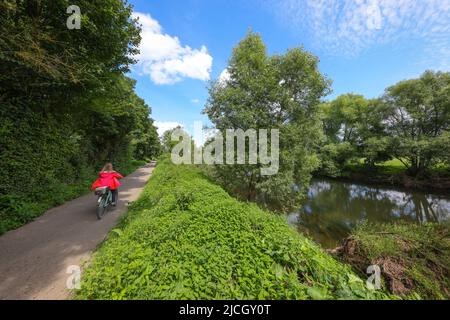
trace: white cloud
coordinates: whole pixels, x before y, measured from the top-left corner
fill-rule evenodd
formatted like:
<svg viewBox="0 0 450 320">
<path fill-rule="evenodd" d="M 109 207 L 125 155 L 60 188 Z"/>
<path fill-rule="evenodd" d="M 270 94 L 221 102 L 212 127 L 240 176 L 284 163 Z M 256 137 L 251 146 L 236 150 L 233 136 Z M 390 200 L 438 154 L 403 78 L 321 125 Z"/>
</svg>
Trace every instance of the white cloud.
<svg viewBox="0 0 450 320">
<path fill-rule="evenodd" d="M 172 84 L 180 81 L 184 78 L 190 78 L 205 81 L 210 79 L 210 74 L 213 58 L 208 52 L 207 48 L 203 46 L 199 49 L 193 49 L 188 46 L 183 46 L 178 38 L 164 33 L 162 28 L 158 21 L 152 18 L 150 14 L 141 13 L 135 12 L 132 17 L 139 19 L 139 22 L 142 26 L 140 50 L 140 54 L 135 57 L 138 61 L 136 67 L 139 73 L 150 75 L 152 81 L 158 84 Z"/>
<path fill-rule="evenodd" d="M 220 84 L 225 85 L 231 78 L 231 76 L 227 68 L 223 70 L 219 76 L 218 81 Z"/>
<path fill-rule="evenodd" d="M 197 104 L 201 101 L 198 99 L 191 99 L 191 103 L 196 104 Z"/>
<path fill-rule="evenodd" d="M 417 40 L 432 53 L 430 59 L 450 60 L 448 55 L 444 56 L 450 49 L 450 0 L 286 0 L 282 1 L 266 0 L 271 10 L 277 12 L 280 18 L 299 34 L 306 35 L 312 39 L 314 48 L 332 55 L 338 55 L 353 56 L 376 45 L 391 44 L 397 45 L 401 42 L 408 44 L 412 39 Z"/>
<path fill-rule="evenodd" d="M 161 138 L 165 131 L 167 131 L 175 128 L 178 127 L 184 128 L 184 127 L 181 123 L 175 122 L 163 122 L 155 121 L 154 125 L 157 127 L 158 134 Z"/>
</svg>

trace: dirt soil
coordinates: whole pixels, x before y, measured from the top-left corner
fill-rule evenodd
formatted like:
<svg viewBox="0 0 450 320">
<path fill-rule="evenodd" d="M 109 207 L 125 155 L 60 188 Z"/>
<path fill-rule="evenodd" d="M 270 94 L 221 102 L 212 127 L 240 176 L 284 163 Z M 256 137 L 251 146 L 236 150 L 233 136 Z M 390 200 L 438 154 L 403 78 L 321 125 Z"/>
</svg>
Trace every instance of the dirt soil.
<svg viewBox="0 0 450 320">
<path fill-rule="evenodd" d="M 93 251 L 105 238 L 107 234 L 116 224 L 119 218 L 126 210 L 128 202 L 136 200 L 150 177 L 154 167 L 153 163 L 139 169 L 123 179 L 117 207 L 109 211 L 100 222 L 96 216 L 96 198 L 94 194 L 88 194 L 50 210 L 34 221 L 16 230 L 11 231 L 0 237 L 0 299 L 67 299 L 70 294 L 66 284 L 71 275 L 69 266 L 78 266 L 82 267 L 84 262 L 88 261 Z"/>
<path fill-rule="evenodd" d="M 370 261 L 361 249 L 359 242 L 350 237 L 344 241 L 344 245 L 328 251 L 332 255 L 338 256 L 345 262 L 350 264 L 362 274 L 364 274 L 368 265 L 378 265 L 381 270 L 381 274 L 386 281 L 390 292 L 396 295 L 403 296 L 409 294 L 414 288 L 414 283 L 412 279 L 406 275 L 406 263 L 402 260 L 390 257 L 381 258 L 373 261 Z"/>
</svg>

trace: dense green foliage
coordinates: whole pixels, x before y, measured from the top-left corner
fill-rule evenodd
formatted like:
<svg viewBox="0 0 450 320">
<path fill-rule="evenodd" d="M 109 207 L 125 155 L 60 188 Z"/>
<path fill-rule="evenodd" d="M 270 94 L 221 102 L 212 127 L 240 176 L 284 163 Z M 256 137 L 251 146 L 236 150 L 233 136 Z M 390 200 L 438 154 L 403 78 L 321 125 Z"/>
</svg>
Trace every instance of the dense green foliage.
<svg viewBox="0 0 450 320">
<path fill-rule="evenodd" d="M 182 133 L 187 136 L 191 138 L 190 136 L 182 127 L 178 126 L 178 127 L 171 129 L 168 130 L 163 133 L 161 139 L 161 143 L 163 152 L 168 153 L 172 152 L 173 148 L 181 141 L 173 140 L 172 141 L 172 136 L 175 131 Z"/>
<path fill-rule="evenodd" d="M 420 78 L 401 82 L 387 89 L 386 93 L 382 100 L 383 104 L 386 108 L 385 115 L 385 121 L 386 133 L 392 137 L 393 155 L 396 159 L 402 160 L 412 174 L 420 173 L 430 168 L 436 163 L 448 161 L 450 152 L 450 73 L 436 72 L 426 72 Z"/>
<path fill-rule="evenodd" d="M 424 72 L 420 78 L 401 82 L 388 88 L 382 98 L 369 100 L 361 96 L 352 94 L 343 95 L 332 101 L 321 105 L 323 124 L 326 138 L 321 147 L 320 151 L 322 163 L 321 172 L 333 176 L 339 176 L 348 164 L 359 164 L 360 159 L 364 159 L 367 166 L 373 167 L 378 163 L 393 159 L 401 161 L 410 176 L 419 176 L 428 173 L 439 164 L 449 167 L 450 141 L 450 73 L 436 72 Z"/>
<path fill-rule="evenodd" d="M 349 267 L 338 262 L 289 226 L 282 217 L 263 211 L 253 204 L 239 202 L 230 196 L 219 186 L 211 182 L 192 166 L 174 166 L 168 159 L 159 163 L 145 190 L 138 201 L 133 204 L 128 213 L 117 229 L 112 230 L 108 238 L 95 254 L 82 276 L 81 290 L 75 295 L 79 299 L 278 299 L 325 299 L 346 298 L 350 299 L 387 298 L 382 292 L 366 290 L 365 282 L 355 275 Z"/>
<path fill-rule="evenodd" d="M 352 247 L 351 254 L 345 256 L 346 262 L 356 263 L 356 267 L 360 267 L 363 274 L 368 264 L 377 264 L 381 266 L 382 274 L 389 287 L 394 293 L 409 296 L 419 296 L 426 299 L 450 299 L 450 233 L 448 224 L 432 224 L 418 225 L 406 224 L 365 224 L 361 225 L 353 231 L 349 247 Z"/>
<path fill-rule="evenodd" d="M 149 117 L 150 109 L 134 92 L 134 81 L 125 76 L 140 39 L 139 26 L 131 17 L 132 8 L 122 0 L 80 1 L 76 2 L 82 9 L 82 19 L 81 30 L 69 30 L 66 25 L 66 9 L 72 2 L 65 0 L 43 1 L 29 0 L 7 1 L 0 2 L 0 173 L 2 180 L 0 187 L 0 233 L 23 224 L 53 205 L 73 197 L 86 187 L 88 179 L 92 179 L 105 161 L 112 161 L 118 170 L 126 171 L 133 167 L 133 158 L 143 160 L 157 155 L 159 142 L 153 122 Z"/>
<path fill-rule="evenodd" d="M 329 92 L 329 81 L 318 71 L 318 58 L 300 48 L 289 49 L 284 55 L 269 56 L 260 36 L 254 33 L 249 33 L 234 49 L 227 68 L 229 79 L 220 79 L 210 85 L 210 95 L 205 112 L 218 130 L 226 137 L 225 130 L 230 129 L 256 129 L 279 130 L 280 137 L 279 146 L 279 172 L 274 175 L 262 175 L 260 170 L 263 164 L 250 164 L 247 160 L 245 165 L 217 165 L 215 177 L 221 180 L 226 188 L 245 199 L 255 201 L 263 198 L 266 204 L 274 205 L 278 210 L 287 210 L 298 205 L 307 189 L 312 171 L 318 166 L 318 160 L 314 147 L 315 142 L 320 139 L 322 133 L 318 116 L 318 105 L 321 98 Z M 270 147 L 271 138 L 268 137 Z M 249 149 L 247 143 L 247 155 Z"/>
</svg>

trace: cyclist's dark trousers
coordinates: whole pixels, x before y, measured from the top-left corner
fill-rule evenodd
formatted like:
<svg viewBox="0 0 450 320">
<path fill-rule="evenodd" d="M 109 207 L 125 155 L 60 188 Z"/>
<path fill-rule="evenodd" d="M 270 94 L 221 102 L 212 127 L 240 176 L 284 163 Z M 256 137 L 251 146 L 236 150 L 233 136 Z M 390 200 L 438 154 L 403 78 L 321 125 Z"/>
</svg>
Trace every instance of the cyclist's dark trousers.
<svg viewBox="0 0 450 320">
<path fill-rule="evenodd" d="M 116 190 L 111 190 L 112 194 L 112 202 L 114 202 L 115 204 L 117 197 L 118 199 L 118 189 L 114 189 Z"/>
</svg>

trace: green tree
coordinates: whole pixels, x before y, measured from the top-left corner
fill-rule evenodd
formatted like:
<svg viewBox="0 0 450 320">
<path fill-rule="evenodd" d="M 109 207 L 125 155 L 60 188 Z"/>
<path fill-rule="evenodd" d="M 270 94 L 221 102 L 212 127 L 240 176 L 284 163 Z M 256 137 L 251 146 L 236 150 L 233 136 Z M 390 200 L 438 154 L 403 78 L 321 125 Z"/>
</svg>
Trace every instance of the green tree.
<svg viewBox="0 0 450 320">
<path fill-rule="evenodd" d="M 340 96 L 334 100 L 320 105 L 321 116 L 325 135 L 324 141 L 320 148 L 321 167 L 321 171 L 328 175 L 335 176 L 339 175 L 346 164 L 352 160 L 358 160 L 358 149 L 362 142 L 360 132 L 363 128 L 361 126 L 365 117 L 369 103 L 362 95 L 346 94 Z"/>
<path fill-rule="evenodd" d="M 76 1 L 82 12 L 81 30 L 69 30 L 66 25 L 68 6 L 74 3 L 67 0 L 42 1 L 38 0 L 5 0 L 0 2 L 0 173 L 3 182 L 0 186 L 0 232 L 22 224 L 51 206 L 60 203 L 69 196 L 63 192 L 67 186 L 85 183 L 104 161 L 113 161 L 118 168 L 129 168 L 133 156 L 146 157 L 153 153 L 151 141 L 155 141 L 149 116 L 150 110 L 134 91 L 135 82 L 124 75 L 134 61 L 140 39 L 140 25 L 131 15 L 132 7 L 124 0 Z"/>
<path fill-rule="evenodd" d="M 153 123 L 153 119 L 147 118 L 142 121 L 140 128 L 133 132 L 135 149 L 134 154 L 134 158 L 140 160 L 152 159 L 156 159 L 160 155 L 162 151 L 162 147 L 161 142 L 158 135 L 157 130 Z"/>
<path fill-rule="evenodd" d="M 163 152 L 170 153 L 175 145 L 177 145 L 178 142 L 176 141 L 172 141 L 172 134 L 173 134 L 175 130 L 183 130 L 181 126 L 177 126 L 176 128 L 170 129 L 165 131 L 162 135 L 161 140 L 162 148 Z"/>
<path fill-rule="evenodd" d="M 210 94 L 205 111 L 215 126 L 225 136 L 226 129 L 280 129 L 280 161 L 278 174 L 270 176 L 261 175 L 261 164 L 229 165 L 216 165 L 216 175 L 228 189 L 248 200 L 259 201 L 282 210 L 286 210 L 298 205 L 309 183 L 311 172 L 318 166 L 318 159 L 313 148 L 322 135 L 318 115 L 318 106 L 322 97 L 328 93 L 330 82 L 317 70 L 318 58 L 300 48 L 288 50 L 284 55 L 268 56 L 265 45 L 258 34 L 251 32 L 234 48 L 227 70 L 230 76 L 228 80 L 219 80 L 212 83 L 209 89 Z"/>
<path fill-rule="evenodd" d="M 414 175 L 420 174 L 429 169 L 438 162 L 445 160 L 450 152 L 448 140 L 450 125 L 450 72 L 437 72 L 427 71 L 420 78 L 400 82 L 387 89 L 382 99 L 385 107 L 385 118 L 386 134 L 392 137 L 393 155 L 404 163 L 410 173 Z"/>
<path fill-rule="evenodd" d="M 386 136 L 384 120 L 386 108 L 381 99 L 366 99 L 362 95 L 350 94 L 345 94 L 338 97 L 334 100 L 321 105 L 321 110 L 325 139 L 320 150 L 321 164 L 321 171 L 327 175 L 336 176 L 340 175 L 347 165 L 352 162 L 358 164 L 363 157 L 366 164 L 372 167 L 378 162 L 386 161 L 392 158 L 392 144 L 390 138 Z"/>
<path fill-rule="evenodd" d="M 66 25 L 66 10 L 72 3 L 67 0 L 42 1 L 36 0 L 7 0 L 0 3 L 0 78 L 1 98 L 4 102 L 10 99 L 31 103 L 37 103 L 43 108 L 47 104 L 51 104 L 60 110 L 74 107 L 73 101 L 80 95 L 85 95 L 89 90 L 96 89 L 96 93 L 101 93 L 111 75 L 128 71 L 130 64 L 134 63 L 133 55 L 137 53 L 137 46 L 140 40 L 140 28 L 136 21 L 131 19 L 132 7 L 122 0 L 99 0 L 94 2 L 87 0 L 76 1 L 81 10 L 82 21 L 80 30 L 69 30 Z M 84 104 L 78 104 L 77 108 L 89 107 Z"/>
<path fill-rule="evenodd" d="M 321 105 L 321 109 L 323 116 L 324 131 L 327 137 L 330 142 L 348 142 L 352 144 L 360 143 L 361 137 L 361 132 L 363 129 L 364 121 L 367 117 L 370 105 L 369 101 L 361 95 L 351 94 L 344 94 L 332 101 Z"/>
<path fill-rule="evenodd" d="M 365 124 L 368 116 L 369 102 L 363 96 L 354 94 L 346 94 L 338 97 L 334 100 L 326 103 L 321 104 L 320 109 L 325 137 L 319 151 L 321 160 L 321 172 L 331 176 L 337 176 L 341 174 L 345 166 L 350 162 L 359 160 L 364 139 L 363 135 L 367 130 Z"/>
</svg>

